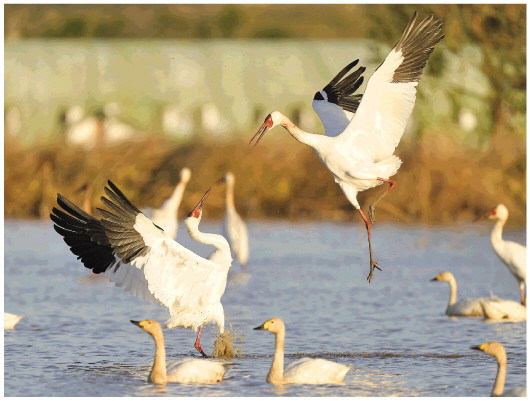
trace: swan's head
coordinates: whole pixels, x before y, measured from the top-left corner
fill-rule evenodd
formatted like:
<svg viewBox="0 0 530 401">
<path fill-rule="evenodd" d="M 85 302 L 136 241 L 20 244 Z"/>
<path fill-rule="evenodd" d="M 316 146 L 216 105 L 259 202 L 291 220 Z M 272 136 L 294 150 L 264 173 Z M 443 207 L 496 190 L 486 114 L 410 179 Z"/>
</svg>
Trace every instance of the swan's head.
<svg viewBox="0 0 530 401">
<path fill-rule="evenodd" d="M 495 342 L 490 342 L 484 343 L 480 345 L 471 347 L 471 349 L 479 350 L 490 355 L 495 356 L 498 360 L 502 360 L 506 361 L 506 353 L 504 348 L 502 344 L 499 343 L 494 341 Z"/>
<path fill-rule="evenodd" d="M 508 218 L 509 213 L 507 208 L 504 204 L 500 204 L 495 207 L 476 220 L 477 221 L 486 219 L 493 220 L 499 220 L 506 221 Z"/>
<path fill-rule="evenodd" d="M 202 197 L 201 199 L 195 207 L 188 215 L 187 221 L 194 220 L 198 222 L 200 222 L 202 215 L 202 211 L 203 205 L 205 201 L 211 190 L 211 188 L 209 188 Z"/>
<path fill-rule="evenodd" d="M 138 321 L 130 320 L 130 322 L 136 325 L 141 328 L 141 329 L 147 333 L 152 335 L 161 331 L 162 330 L 160 325 L 157 321 L 149 319 L 149 320 Z"/>
<path fill-rule="evenodd" d="M 180 172 L 180 181 L 186 183 L 188 183 L 191 177 L 191 170 L 188 168 L 184 167 Z"/>
<path fill-rule="evenodd" d="M 449 282 L 454 280 L 454 277 L 452 273 L 446 271 L 439 273 L 437 276 L 430 280 L 433 281 L 438 281 Z"/>
<path fill-rule="evenodd" d="M 270 319 L 269 319 L 260 326 L 254 328 L 254 330 L 262 330 L 269 331 L 275 333 L 277 333 L 285 330 L 285 326 L 283 322 L 280 318 L 272 318 Z"/>
<path fill-rule="evenodd" d="M 265 134 L 265 133 L 281 123 L 283 116 L 280 112 L 274 111 L 266 117 L 263 124 L 261 126 L 251 139 L 249 145 L 256 139 L 253 146 L 255 146 L 259 143 L 261 139 Z"/>
</svg>

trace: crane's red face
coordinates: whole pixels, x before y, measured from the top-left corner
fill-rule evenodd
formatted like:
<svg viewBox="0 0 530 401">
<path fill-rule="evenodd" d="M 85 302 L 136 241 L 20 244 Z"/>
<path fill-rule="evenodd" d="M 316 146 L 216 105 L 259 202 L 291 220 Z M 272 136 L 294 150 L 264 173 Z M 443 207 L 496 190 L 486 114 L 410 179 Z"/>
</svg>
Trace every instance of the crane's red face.
<svg viewBox="0 0 530 401">
<path fill-rule="evenodd" d="M 203 205 L 205 200 L 209 194 L 211 190 L 211 186 L 206 192 L 198 203 L 193 210 L 189 213 L 188 217 L 193 217 L 198 218 L 201 216 L 202 210 Z"/>
<path fill-rule="evenodd" d="M 497 213 L 497 207 L 495 207 L 489 211 L 482 216 L 481 216 L 474 221 L 477 221 L 483 220 L 485 219 L 489 219 L 495 217 Z"/>
<path fill-rule="evenodd" d="M 253 146 L 256 146 L 260 141 L 267 131 L 273 127 L 273 120 L 271 114 L 270 114 L 265 118 L 264 122 L 257 132 L 254 135 L 249 142 L 250 146 L 256 137 L 257 138 Z"/>
</svg>

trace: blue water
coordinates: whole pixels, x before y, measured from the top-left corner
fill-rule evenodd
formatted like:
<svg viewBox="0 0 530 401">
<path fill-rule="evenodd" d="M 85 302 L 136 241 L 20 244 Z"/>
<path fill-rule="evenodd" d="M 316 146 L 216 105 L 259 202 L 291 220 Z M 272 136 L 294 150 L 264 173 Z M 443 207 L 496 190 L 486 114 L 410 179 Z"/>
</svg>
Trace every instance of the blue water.
<svg viewBox="0 0 530 401">
<path fill-rule="evenodd" d="M 89 272 L 72 254 L 49 222 L 5 221 L 4 311 L 26 316 L 15 329 L 4 333 L 4 396 L 15 396 L 403 396 L 489 396 L 496 371 L 494 358 L 469 348 L 487 341 L 498 341 L 504 344 L 508 355 L 507 389 L 526 385 L 526 323 L 485 323 L 479 318 L 449 319 L 444 313 L 449 295 L 448 284 L 428 281 L 443 270 L 452 271 L 458 281 L 460 297 L 487 296 L 491 292 L 503 298 L 518 300 L 518 287 L 515 280 L 494 254 L 489 242 L 489 223 L 445 228 L 376 224 L 373 231 L 375 256 L 384 272 L 377 271 L 371 284 L 367 283 L 368 257 L 364 226 L 357 222 L 346 224 L 275 222 L 249 221 L 250 247 L 249 275 L 243 277 L 236 262 L 223 299 L 227 325 L 242 336 L 242 357 L 231 360 L 225 382 L 208 385 L 153 385 L 146 382 L 154 351 L 152 339 L 128 321 L 152 318 L 164 322 L 169 314 L 161 307 L 138 299 L 102 280 L 91 278 Z M 286 324 L 286 363 L 302 356 L 321 357 L 354 366 L 346 376 L 344 385 L 296 385 L 276 387 L 265 382 L 273 351 L 273 334 L 251 330 L 273 316 L 280 316 Z M 193 346 L 196 333 L 188 329 L 176 328 L 164 331 L 169 361 L 198 355 Z M 202 343 L 206 353 L 211 352 L 215 335 L 214 324 L 205 328 Z M 209 247 L 194 245 L 180 225 L 179 241 L 206 256 Z M 505 238 L 525 243 L 525 231 L 507 230 Z M 219 222 L 202 222 L 203 231 L 220 232 Z"/>
</svg>

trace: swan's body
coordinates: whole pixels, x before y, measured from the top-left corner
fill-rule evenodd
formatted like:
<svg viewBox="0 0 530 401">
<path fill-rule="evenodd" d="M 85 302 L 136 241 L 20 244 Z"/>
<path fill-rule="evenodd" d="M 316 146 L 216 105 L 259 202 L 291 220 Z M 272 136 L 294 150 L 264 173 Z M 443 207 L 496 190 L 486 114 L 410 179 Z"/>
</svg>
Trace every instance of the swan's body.
<svg viewBox="0 0 530 401">
<path fill-rule="evenodd" d="M 190 358 L 186 358 L 171 364 L 166 368 L 166 353 L 163 333 L 160 324 L 153 320 L 134 321 L 130 321 L 152 336 L 155 343 L 155 356 L 151 371 L 148 377 L 148 381 L 157 384 L 163 384 L 167 382 L 190 383 L 214 383 L 222 381 L 225 373 L 225 369 L 222 363 L 202 359 Z"/>
<path fill-rule="evenodd" d="M 380 269 L 373 257 L 371 238 L 371 227 L 374 220 L 375 204 L 394 187 L 395 182 L 388 179 L 396 173 L 401 164 L 401 160 L 393 154 L 401 138 L 414 106 L 417 86 L 424 67 L 434 47 L 444 36 L 440 34 L 442 24 L 441 20 L 434 20 L 432 15 L 415 26 L 417 14 L 415 13 L 397 44 L 371 77 L 361 101 L 361 96 L 353 94 L 362 81 L 361 75 L 364 69 L 359 69 L 346 78 L 342 78 L 357 62 L 352 63 L 344 69 L 321 91 L 315 95 L 313 105 L 326 128 L 326 136 L 317 135 L 303 131 L 279 111 L 271 112 L 252 139 L 257 138 L 256 145 L 266 132 L 278 125 L 282 126 L 298 141 L 311 147 L 319 158 L 331 172 L 347 198 L 358 211 L 366 225 L 370 254 L 370 273 L 367 280 L 372 279 L 375 268 Z M 391 185 L 369 208 L 370 221 L 365 216 L 357 200 L 358 193 L 381 184 L 385 181 Z"/>
<path fill-rule="evenodd" d="M 507 321 L 511 322 L 522 321 L 526 321 L 526 307 L 518 302 L 511 300 L 507 300 L 497 299 L 499 300 L 489 299 L 491 300 L 482 301 L 481 304 L 485 319 L 492 321 Z"/>
<path fill-rule="evenodd" d="M 509 214 L 508 209 L 503 204 L 499 204 L 483 217 L 492 220 L 497 220 L 491 234 L 491 243 L 494 250 L 497 255 L 504 263 L 517 280 L 519 285 L 521 302 L 524 306 L 526 303 L 526 247 L 513 241 L 506 241 L 502 239 L 503 228 L 508 218 Z"/>
<path fill-rule="evenodd" d="M 438 281 L 447 282 L 450 287 L 450 295 L 448 305 L 445 313 L 449 316 L 484 316 L 482 304 L 484 302 L 488 302 L 488 298 L 468 298 L 457 302 L 457 285 L 456 280 L 453 274 L 449 272 L 442 272 L 430 281 Z"/>
<path fill-rule="evenodd" d="M 254 328 L 254 330 L 264 330 L 269 331 L 275 334 L 275 351 L 272 364 L 266 379 L 270 383 L 275 385 L 286 384 L 323 384 L 342 383 L 345 376 L 351 366 L 345 365 L 322 359 L 315 359 L 305 358 L 292 362 L 284 368 L 284 352 L 285 326 L 283 322 L 280 318 L 273 318 L 268 320 L 261 326 Z"/>
<path fill-rule="evenodd" d="M 164 230 L 170 237 L 174 239 L 177 237 L 178 225 L 178 211 L 186 186 L 190 179 L 191 175 L 191 171 L 187 168 L 183 168 L 180 173 L 180 181 L 176 186 L 172 194 L 163 204 L 159 209 L 153 210 L 151 219 L 153 223 L 164 229 Z"/>
<path fill-rule="evenodd" d="M 213 253 L 206 259 L 192 252 L 171 238 L 136 208 L 112 182 L 108 181 L 105 191 L 110 200 L 104 197 L 100 198 L 109 210 L 98 209 L 103 218 L 99 220 L 86 213 L 58 193 L 57 201 L 64 211 L 54 208 L 51 217 L 55 223 L 54 228 L 63 238 L 72 251 L 85 266 L 97 274 L 103 273 L 111 282 L 134 295 L 160 304 L 169 310 L 171 316 L 165 323 L 168 328 L 177 327 L 190 327 L 198 331 L 195 348 L 204 355 L 200 343 L 203 326 L 212 321 L 216 323 L 220 334 L 224 334 L 224 311 L 220 299 L 225 290 L 227 276 L 231 263 L 230 249 L 225 238 L 219 235 L 200 232 L 198 227 L 202 214 L 203 203 L 209 191 L 203 197 L 185 221 L 190 236 L 193 240 L 216 247 Z"/>
<path fill-rule="evenodd" d="M 17 315 L 5 312 L 4 313 L 4 330 L 7 330 L 14 329 L 16 325 L 24 316 Z"/>
<path fill-rule="evenodd" d="M 249 254 L 249 244 L 247 228 L 245 223 L 235 209 L 234 196 L 234 192 L 235 176 L 229 171 L 222 180 L 222 181 L 226 182 L 226 206 L 225 217 L 223 223 L 223 233 L 225 237 L 228 240 L 233 257 L 240 263 L 243 272 L 247 272 L 247 266 Z"/>
<path fill-rule="evenodd" d="M 506 371 L 507 359 L 504 347 L 499 342 L 489 342 L 471 348 L 474 349 L 479 350 L 495 357 L 498 365 L 497 373 L 493 388 L 490 396 L 519 397 L 526 397 L 526 388 L 520 387 L 504 392 L 505 381 L 506 377 Z"/>
</svg>

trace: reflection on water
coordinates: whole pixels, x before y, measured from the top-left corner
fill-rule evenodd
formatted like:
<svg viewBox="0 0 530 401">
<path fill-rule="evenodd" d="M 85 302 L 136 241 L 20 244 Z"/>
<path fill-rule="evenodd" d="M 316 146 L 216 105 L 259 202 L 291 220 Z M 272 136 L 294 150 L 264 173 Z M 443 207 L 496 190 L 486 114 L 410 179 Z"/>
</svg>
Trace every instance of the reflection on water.
<svg viewBox="0 0 530 401">
<path fill-rule="evenodd" d="M 26 316 L 13 331 L 4 331 L 4 391 L 6 396 L 439 396 L 486 396 L 490 393 L 496 370 L 495 361 L 489 356 L 471 351 L 470 346 L 489 341 L 504 343 L 508 356 L 507 388 L 526 384 L 526 323 L 486 323 L 480 318 L 450 318 L 444 315 L 449 290 L 432 285 L 429 280 L 442 270 L 452 271 L 458 280 L 460 298 L 487 296 L 491 291 L 503 299 L 518 299 L 518 284 L 490 248 L 488 227 L 462 227 L 457 231 L 379 224 L 373 238 L 383 270 L 370 285 L 365 280 L 368 265 L 364 228 L 357 224 L 251 222 L 248 233 L 253 237 L 248 273 L 233 272 L 229 278 L 223 301 L 228 329 L 239 336 L 240 357 L 228 360 L 229 370 L 223 383 L 204 385 L 171 383 L 162 387 L 146 382 L 152 363 L 152 343 L 128 321 L 150 318 L 163 322 L 169 315 L 163 308 L 136 298 L 107 282 L 93 277 L 70 252 L 48 222 L 8 222 L 5 226 L 4 304 L 7 311 Z M 346 376 L 344 385 L 288 385 L 276 387 L 264 382 L 271 364 L 274 347 L 272 336 L 257 336 L 252 329 L 272 316 L 281 316 L 287 326 L 285 364 L 302 357 L 322 358 L 353 366 Z M 198 354 L 193 346 L 195 335 L 190 329 L 176 328 L 164 331 L 169 362 Z M 201 341 L 206 352 L 211 354 L 217 334 L 216 325 L 208 325 Z M 195 245 L 182 230 L 178 239 L 204 256 L 211 250 L 207 247 Z M 525 232 L 506 232 L 505 237 L 523 243 Z M 202 222 L 202 230 L 216 232 L 218 222 Z"/>
</svg>

